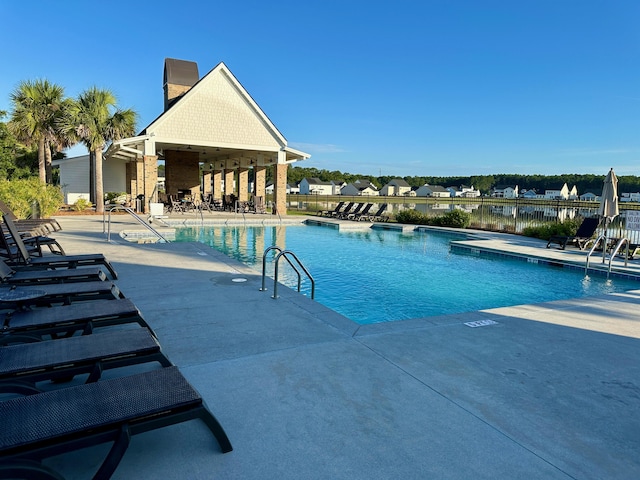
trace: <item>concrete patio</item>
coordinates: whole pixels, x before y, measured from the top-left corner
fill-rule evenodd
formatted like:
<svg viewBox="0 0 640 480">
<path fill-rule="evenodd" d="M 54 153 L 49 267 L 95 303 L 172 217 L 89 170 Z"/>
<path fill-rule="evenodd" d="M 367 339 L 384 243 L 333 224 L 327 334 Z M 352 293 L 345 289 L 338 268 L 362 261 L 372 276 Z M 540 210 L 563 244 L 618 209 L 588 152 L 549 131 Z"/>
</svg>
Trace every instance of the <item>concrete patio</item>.
<svg viewBox="0 0 640 480">
<path fill-rule="evenodd" d="M 194 421 L 135 436 L 113 478 L 214 479 L 495 479 L 534 478 L 557 479 L 640 479 L 640 289 L 626 293 L 362 326 L 284 287 L 278 300 L 259 290 L 260 275 L 220 253 L 198 243 L 132 244 L 113 234 L 107 243 L 100 216 L 63 216 L 58 219 L 64 230 L 54 235 L 69 253 L 103 252 L 119 271 L 118 287 L 136 304 L 158 335 L 163 350 L 202 395 L 227 432 L 235 451 L 222 455 L 213 437 L 202 423 Z M 472 247 L 584 263 L 583 252 L 547 250 L 542 242 L 509 235 L 483 234 Z M 46 463 L 71 479 L 91 478 L 110 445 L 103 445 L 49 459 Z M 126 216 L 113 219 L 112 232 L 133 227 Z M 488 320 L 486 326 L 472 328 L 464 323 Z M 640 272 L 637 261 L 630 263 L 630 271 Z"/>
</svg>

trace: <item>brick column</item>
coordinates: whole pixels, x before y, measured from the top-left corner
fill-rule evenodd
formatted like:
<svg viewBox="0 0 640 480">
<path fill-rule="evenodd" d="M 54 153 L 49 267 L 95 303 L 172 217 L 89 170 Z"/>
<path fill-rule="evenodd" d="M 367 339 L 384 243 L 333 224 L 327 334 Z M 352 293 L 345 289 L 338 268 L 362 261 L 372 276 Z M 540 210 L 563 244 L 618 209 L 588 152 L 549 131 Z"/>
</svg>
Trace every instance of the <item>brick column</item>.
<svg viewBox="0 0 640 480">
<path fill-rule="evenodd" d="M 254 168 L 254 194 L 257 196 L 261 196 L 266 199 L 266 167 L 262 166 L 258 166 Z"/>
<path fill-rule="evenodd" d="M 282 216 L 286 216 L 286 194 L 287 176 L 288 164 L 284 163 L 279 163 L 274 166 L 274 212 L 272 213 Z"/>
<path fill-rule="evenodd" d="M 234 170 L 230 169 L 226 169 L 225 171 L 224 169 L 224 194 L 226 195 L 230 195 L 234 193 Z"/>
<path fill-rule="evenodd" d="M 136 199 L 137 195 L 144 194 L 145 190 L 144 159 L 141 161 L 136 161 L 135 167 L 136 173 L 136 189 L 135 187 L 136 192 L 132 200 L 132 208 L 136 208 Z"/>
<path fill-rule="evenodd" d="M 131 204 L 133 205 L 133 200 L 137 194 L 136 187 L 136 161 L 126 163 L 126 185 L 128 197 L 128 200 L 132 202 Z"/>
<path fill-rule="evenodd" d="M 157 193 L 156 189 L 158 176 L 157 161 L 158 156 L 143 156 L 144 186 L 145 206 L 144 208 L 145 212 L 149 212 L 149 201 L 157 202 Z"/>
<path fill-rule="evenodd" d="M 215 199 L 221 200 L 223 196 L 222 185 L 222 171 L 217 170 L 213 172 L 213 195 Z"/>
<path fill-rule="evenodd" d="M 203 193 L 205 197 L 206 198 L 212 191 L 212 173 L 208 171 L 203 173 Z"/>
<path fill-rule="evenodd" d="M 238 201 L 244 202 L 248 201 L 248 168 L 240 168 L 238 171 Z"/>
</svg>

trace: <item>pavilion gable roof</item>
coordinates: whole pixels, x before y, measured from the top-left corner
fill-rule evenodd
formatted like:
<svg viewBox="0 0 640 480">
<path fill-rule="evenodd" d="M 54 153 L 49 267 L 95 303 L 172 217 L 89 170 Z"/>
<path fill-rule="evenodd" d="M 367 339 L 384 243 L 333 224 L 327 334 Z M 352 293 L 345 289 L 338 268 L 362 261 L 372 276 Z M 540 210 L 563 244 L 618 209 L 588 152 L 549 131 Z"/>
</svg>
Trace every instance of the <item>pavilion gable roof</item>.
<svg viewBox="0 0 640 480">
<path fill-rule="evenodd" d="M 142 135 L 154 135 L 158 139 L 181 139 L 181 143 L 206 144 L 215 144 L 261 148 L 283 148 L 288 142 L 222 61 L 201 79 L 168 109 L 143 130 Z"/>
</svg>

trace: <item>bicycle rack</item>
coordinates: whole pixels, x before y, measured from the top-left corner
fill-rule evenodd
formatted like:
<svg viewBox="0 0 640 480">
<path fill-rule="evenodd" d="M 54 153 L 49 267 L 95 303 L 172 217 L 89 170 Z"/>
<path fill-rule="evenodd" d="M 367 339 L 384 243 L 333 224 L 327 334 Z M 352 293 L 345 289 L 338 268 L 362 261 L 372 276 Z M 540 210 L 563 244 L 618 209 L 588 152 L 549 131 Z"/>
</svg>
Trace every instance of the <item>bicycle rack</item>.
<svg viewBox="0 0 640 480">
<path fill-rule="evenodd" d="M 267 253 L 272 250 L 279 251 L 274 260 L 275 264 L 274 271 L 274 289 L 272 297 L 273 299 L 277 299 L 279 263 L 280 258 L 284 258 L 296 273 L 298 278 L 297 285 L 297 291 L 301 292 L 301 274 L 299 269 L 292 263 L 291 258 L 292 258 L 309 279 L 311 283 L 311 299 L 313 300 L 315 296 L 315 281 L 309 272 L 294 253 L 288 250 L 284 250 L 277 246 L 270 246 L 263 252 L 262 271 L 262 285 L 259 291 L 266 291 L 266 263 Z"/>
</svg>

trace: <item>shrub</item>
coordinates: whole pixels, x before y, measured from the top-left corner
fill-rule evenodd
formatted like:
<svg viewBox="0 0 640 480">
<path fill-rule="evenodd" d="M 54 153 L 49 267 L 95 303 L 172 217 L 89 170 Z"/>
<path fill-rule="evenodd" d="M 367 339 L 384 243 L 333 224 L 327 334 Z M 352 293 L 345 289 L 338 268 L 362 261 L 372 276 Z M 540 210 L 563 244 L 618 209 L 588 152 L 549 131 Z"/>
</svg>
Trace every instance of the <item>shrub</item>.
<svg viewBox="0 0 640 480">
<path fill-rule="evenodd" d="M 471 220 L 471 216 L 469 213 L 459 209 L 455 209 L 433 219 L 432 220 L 434 225 L 446 227 L 461 228 L 467 228 L 470 224 Z"/>
<path fill-rule="evenodd" d="M 57 212 L 63 202 L 63 194 L 58 186 L 45 185 L 36 177 L 26 179 L 0 180 L 0 197 L 12 210 L 17 217 L 21 219 L 25 219 L 31 216 L 33 203 L 37 202 L 41 217 L 48 217 Z"/>
<path fill-rule="evenodd" d="M 425 220 L 424 215 L 416 210 L 410 209 L 412 210 L 402 210 L 396 214 L 396 221 L 400 223 L 413 224 L 423 224 L 424 220 Z"/>
<path fill-rule="evenodd" d="M 533 227 L 525 227 L 522 232 L 524 236 L 532 237 L 547 240 L 553 236 L 557 235 L 560 236 L 574 236 L 582 219 L 572 219 L 574 220 L 569 220 L 559 223 L 549 223 L 544 225 Z"/>
<path fill-rule="evenodd" d="M 470 224 L 471 220 L 471 216 L 469 213 L 459 209 L 456 209 L 439 216 L 430 217 L 415 210 L 404 210 L 396 214 L 396 220 L 400 223 L 423 225 L 428 225 L 457 228 L 467 228 Z"/>
<path fill-rule="evenodd" d="M 79 198 L 73 205 L 74 210 L 79 211 L 84 211 L 84 210 L 92 207 L 92 203 L 88 200 L 83 198 Z"/>
<path fill-rule="evenodd" d="M 105 203 L 108 204 L 124 204 L 127 200 L 126 193 L 124 192 L 107 192 L 105 195 Z"/>
</svg>

